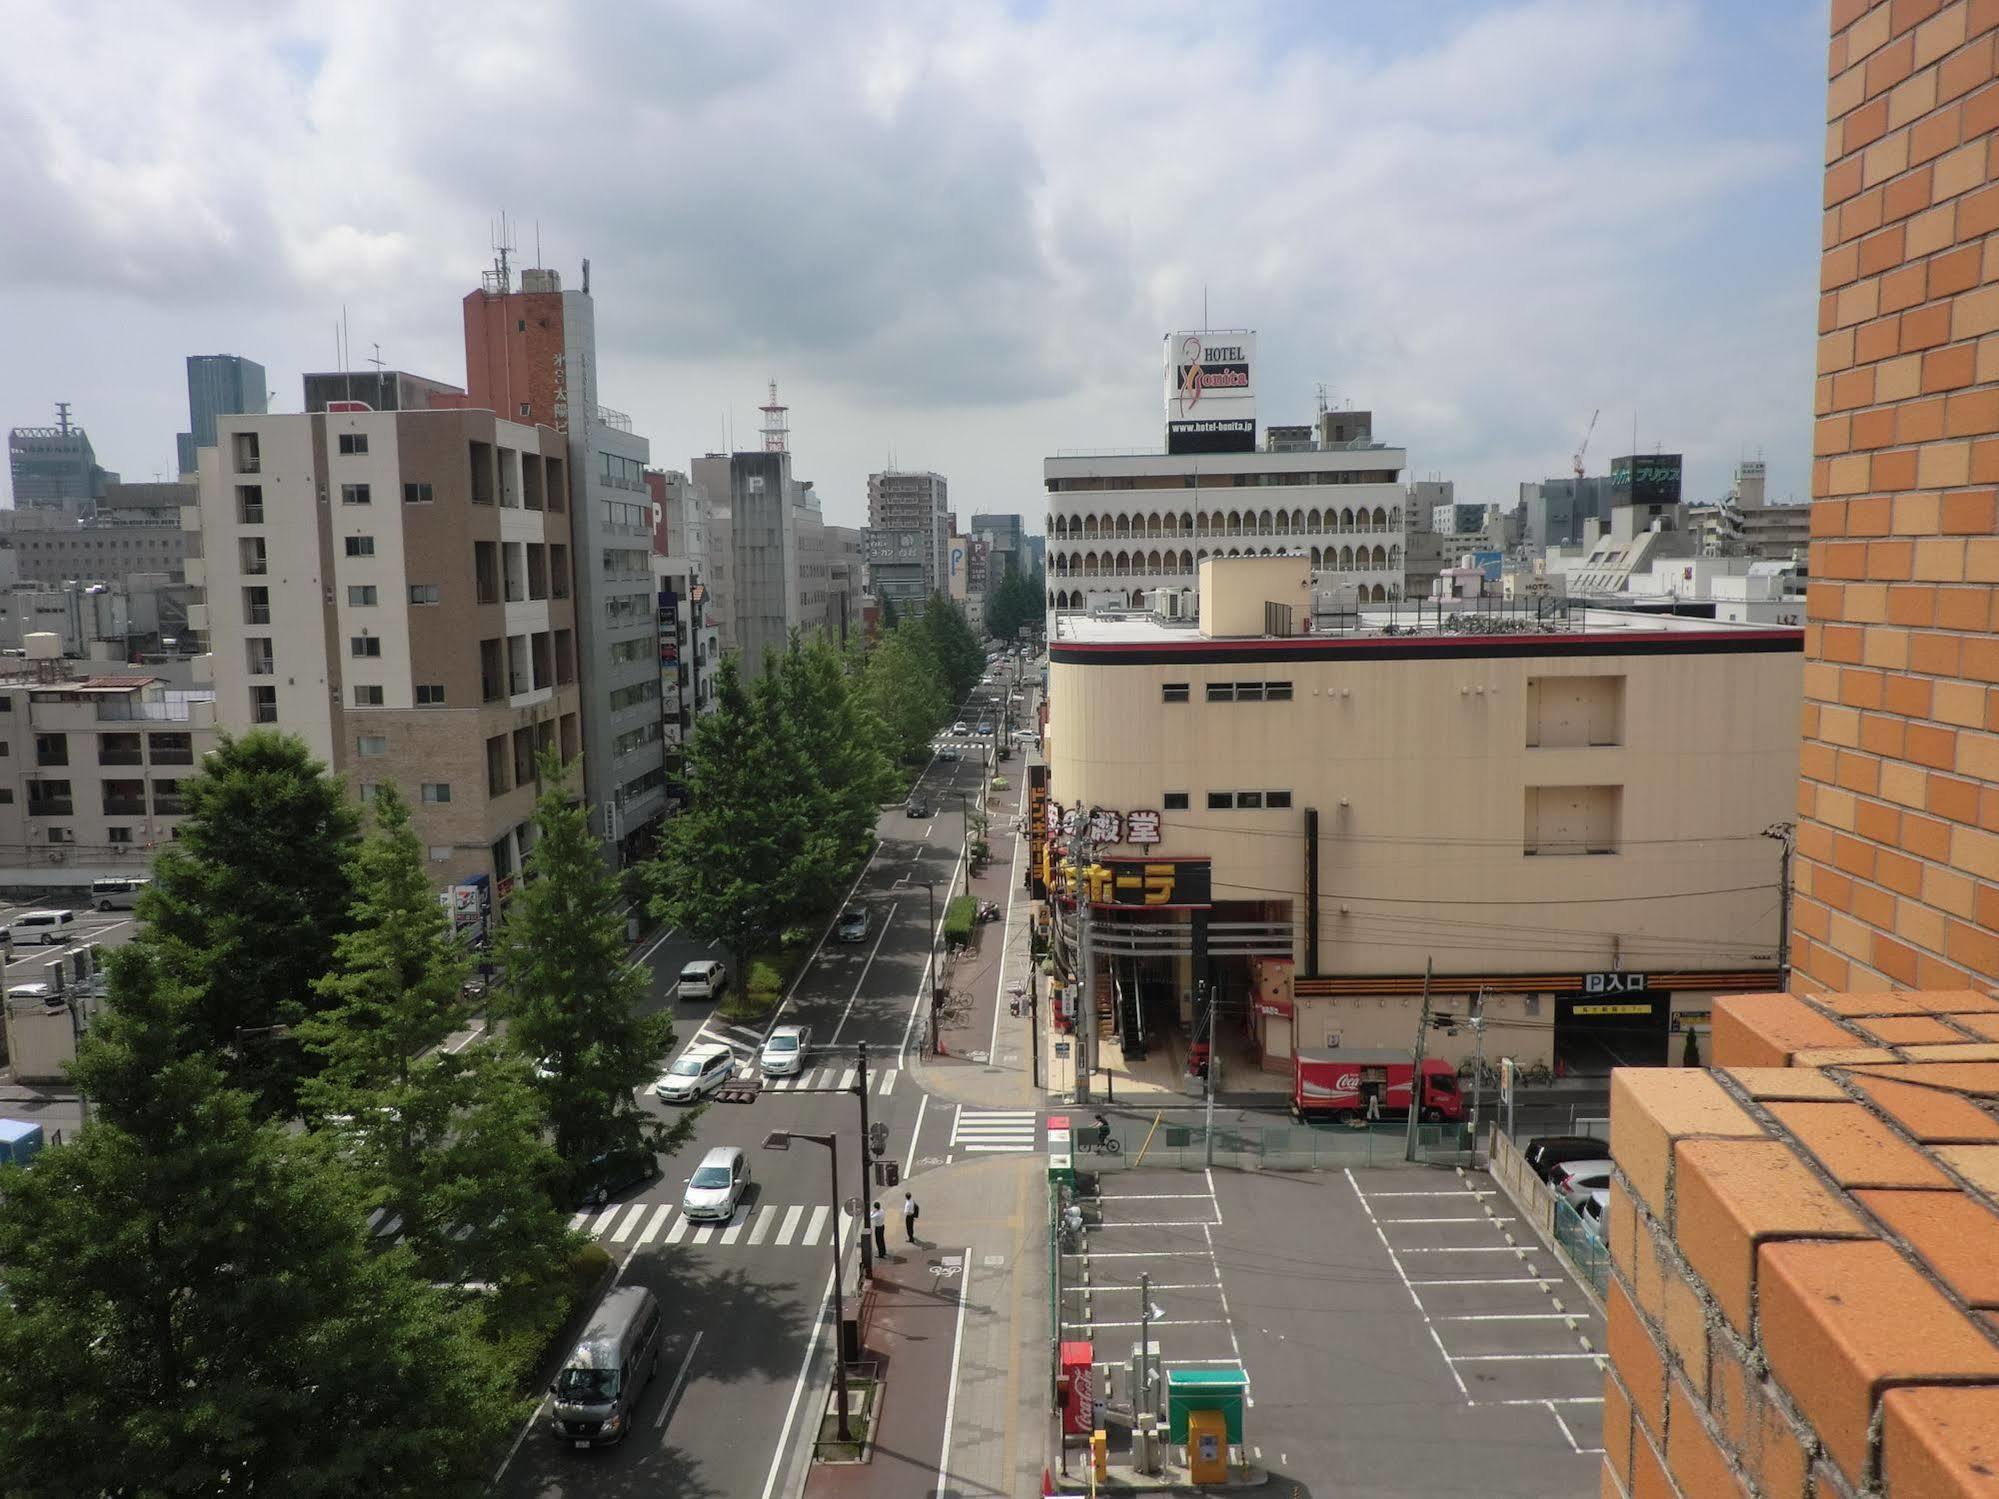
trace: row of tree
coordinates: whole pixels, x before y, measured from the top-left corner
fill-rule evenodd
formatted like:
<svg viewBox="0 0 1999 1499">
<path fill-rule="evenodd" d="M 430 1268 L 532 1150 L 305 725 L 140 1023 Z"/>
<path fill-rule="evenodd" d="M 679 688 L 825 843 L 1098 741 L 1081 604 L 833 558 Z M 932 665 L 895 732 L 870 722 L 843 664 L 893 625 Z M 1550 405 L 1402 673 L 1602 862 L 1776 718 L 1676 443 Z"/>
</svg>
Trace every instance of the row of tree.
<svg viewBox="0 0 1999 1499">
<path fill-rule="evenodd" d="M 985 622 L 991 634 L 1002 641 L 1013 641 L 1022 627 L 1039 625 L 1045 619 L 1047 591 L 1043 569 L 1037 568 L 1030 573 L 1011 568 L 997 586 L 988 594 L 985 605 Z"/>
<path fill-rule="evenodd" d="M 637 1015 L 644 982 L 625 962 L 623 904 L 559 764 L 545 760 L 527 879 L 503 915 L 496 953 L 505 975 L 502 1042 L 447 1051 L 441 1043 L 466 1025 L 468 958 L 433 890 L 407 805 L 390 785 L 375 795 L 367 837 L 342 789 L 296 740 L 262 732 L 225 741 L 191 782 L 181 838 L 157 859 L 138 938 L 111 957 L 108 1001 L 84 1038 L 72 1073 L 92 1112 L 79 1138 L 0 1178 L 0 1492 L 12 1497 L 286 1491 L 296 1495 L 470 1493 L 521 1407 L 523 1379 L 567 1301 L 559 1293 L 580 1244 L 565 1226 L 569 1195 L 594 1158 L 614 1150 L 672 1148 L 685 1134 L 650 1121 L 633 1097 L 672 1042 L 667 1021 Z"/>
</svg>

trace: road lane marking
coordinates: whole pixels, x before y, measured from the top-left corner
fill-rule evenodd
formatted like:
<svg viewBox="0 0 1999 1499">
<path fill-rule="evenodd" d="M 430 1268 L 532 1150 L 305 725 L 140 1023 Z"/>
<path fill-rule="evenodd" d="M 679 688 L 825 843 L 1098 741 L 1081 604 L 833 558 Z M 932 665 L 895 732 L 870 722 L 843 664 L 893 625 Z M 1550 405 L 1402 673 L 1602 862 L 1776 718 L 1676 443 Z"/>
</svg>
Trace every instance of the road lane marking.
<svg viewBox="0 0 1999 1499">
<path fill-rule="evenodd" d="M 919 1108 L 906 1157 L 901 1174 L 905 1180 L 910 1176 L 917 1150 L 922 1126 L 927 1108 L 928 1093 L 919 1093 Z"/>
<path fill-rule="evenodd" d="M 716 1230 L 713 1224 L 705 1224 L 695 1231 L 691 1242 L 697 1245 L 711 1243 L 714 1239 Z"/>
<path fill-rule="evenodd" d="M 690 1343 L 687 1353 L 655 1419 L 654 1425 L 656 1430 L 664 1427 L 676 1403 L 703 1335 L 703 1330 L 697 1330 Z"/>
<path fill-rule="evenodd" d="M 633 1233 L 646 1213 L 648 1205 L 643 1203 L 634 1205 L 612 1235 L 611 1242 L 622 1243 Z"/>
<path fill-rule="evenodd" d="M 803 1205 L 793 1204 L 787 1208 L 775 1242 L 780 1247 L 790 1245 L 803 1212 Z"/>
<path fill-rule="evenodd" d="M 669 1204 L 661 1204 L 656 1210 L 639 1241 L 643 1245 L 654 1241 L 673 1212 L 673 1207 Z"/>
<path fill-rule="evenodd" d="M 851 1091 L 855 1085 L 857 1074 L 855 1069 L 847 1068 L 841 1074 L 837 1087 L 842 1091 Z"/>
<path fill-rule="evenodd" d="M 943 911 L 939 912 L 930 934 L 929 951 L 913 1001 L 898 1050 L 898 1055 L 907 1055 L 909 1048 L 910 1038 L 931 986 L 938 938 L 948 905 L 948 897 Z M 953 864 L 948 890 L 955 887 L 959 870 L 968 855 L 970 840 L 966 840 Z"/>
<path fill-rule="evenodd" d="M 747 1225 L 752 1209 L 746 1207 L 739 1207 L 720 1236 L 720 1243 L 727 1245 L 735 1244 L 740 1238 L 743 1228 Z"/>
<path fill-rule="evenodd" d="M 961 1256 L 964 1272 L 957 1286 L 958 1302 L 946 1407 L 944 1417 L 936 1491 L 940 1495 L 950 1492 L 949 1467 L 966 1309 L 969 1299 L 969 1286 L 971 1263 L 971 1249 L 968 1245 Z"/>
<path fill-rule="evenodd" d="M 826 1205 L 822 1204 L 812 1208 L 809 1220 L 799 1242 L 806 1245 L 815 1245 L 824 1226 L 828 1211 Z"/>
<path fill-rule="evenodd" d="M 683 1241 L 691 1228 L 691 1221 L 683 1214 L 674 1223 L 673 1227 L 667 1234 L 665 1242 L 671 1244 L 677 1244 Z"/>
<path fill-rule="evenodd" d="M 570 1227 L 572 1231 L 582 1231 L 593 1215 L 586 1209 L 574 1213 L 570 1220 Z M 372 1215 L 370 1221 L 371 1226 L 375 1223 Z M 377 1216 L 383 1210 L 377 1210 Z"/>
<path fill-rule="evenodd" d="M 828 1311 L 837 1282 L 839 1267 L 835 1266 L 826 1281 L 813 1327 L 774 1447 L 772 1459 L 761 1493 L 761 1499 L 771 1499 L 782 1467 L 791 1431 L 820 1340 L 828 1320 Z"/>
<path fill-rule="evenodd" d="M 988 1051 L 988 1058 L 997 1057 L 1001 1006 L 1004 986 L 1005 956 L 1010 945 L 1014 919 L 1015 896 L 1021 882 L 1011 878 L 1012 869 L 1018 865 L 1023 841 L 1021 833 L 1016 831 L 1009 857 L 1009 878 L 1007 904 L 1000 952 L 999 987 L 994 996 L 994 1013 Z M 1017 823 L 1024 823 L 1026 811 L 1027 777 L 1023 776 L 1016 817 Z M 1028 982 L 1034 981 L 1031 963 Z"/>
<path fill-rule="evenodd" d="M 775 1205 L 765 1205 L 758 1210 L 756 1220 L 751 1229 L 749 1243 L 753 1246 L 761 1245 L 768 1235 L 773 1222 L 778 1215 Z"/>
</svg>

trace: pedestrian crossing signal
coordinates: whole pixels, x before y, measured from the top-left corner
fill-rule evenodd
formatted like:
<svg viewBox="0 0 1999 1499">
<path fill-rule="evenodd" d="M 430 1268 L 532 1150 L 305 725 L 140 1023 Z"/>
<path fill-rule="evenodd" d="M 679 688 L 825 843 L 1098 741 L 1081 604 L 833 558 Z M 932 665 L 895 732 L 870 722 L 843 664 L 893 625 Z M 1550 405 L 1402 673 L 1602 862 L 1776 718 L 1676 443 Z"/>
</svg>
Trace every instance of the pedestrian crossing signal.
<svg viewBox="0 0 1999 1499">
<path fill-rule="evenodd" d="M 872 1154 L 878 1156 L 887 1150 L 889 1129 L 886 1123 L 878 1121 L 870 1124 L 869 1135 L 869 1146 Z"/>
</svg>

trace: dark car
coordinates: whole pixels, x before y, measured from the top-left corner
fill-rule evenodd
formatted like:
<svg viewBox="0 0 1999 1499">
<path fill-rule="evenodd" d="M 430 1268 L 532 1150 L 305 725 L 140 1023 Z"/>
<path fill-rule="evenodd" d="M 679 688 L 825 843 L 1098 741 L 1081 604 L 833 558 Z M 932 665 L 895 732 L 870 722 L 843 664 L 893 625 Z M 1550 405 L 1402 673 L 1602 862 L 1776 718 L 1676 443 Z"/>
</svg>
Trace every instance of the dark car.
<svg viewBox="0 0 1999 1499">
<path fill-rule="evenodd" d="M 907 804 L 906 813 L 908 817 L 917 819 L 928 818 L 933 814 L 929 802 L 920 799 L 913 799 Z"/>
<path fill-rule="evenodd" d="M 851 907 L 842 912 L 835 925 L 834 934 L 837 941 L 856 943 L 864 941 L 868 935 L 871 927 L 871 919 L 868 910 L 863 907 Z"/>
<path fill-rule="evenodd" d="M 1603 1158 L 1607 1152 L 1607 1143 L 1599 1138 L 1583 1136 L 1534 1137 L 1527 1144 L 1524 1154 L 1530 1167 L 1542 1181 L 1548 1182 L 1556 1168 L 1567 1162 Z"/>
<path fill-rule="evenodd" d="M 622 1149 L 599 1155 L 577 1170 L 572 1177 L 570 1199 L 576 1210 L 600 1207 L 634 1185 L 657 1178 L 660 1174 L 659 1160 L 653 1152 L 641 1149 Z"/>
</svg>

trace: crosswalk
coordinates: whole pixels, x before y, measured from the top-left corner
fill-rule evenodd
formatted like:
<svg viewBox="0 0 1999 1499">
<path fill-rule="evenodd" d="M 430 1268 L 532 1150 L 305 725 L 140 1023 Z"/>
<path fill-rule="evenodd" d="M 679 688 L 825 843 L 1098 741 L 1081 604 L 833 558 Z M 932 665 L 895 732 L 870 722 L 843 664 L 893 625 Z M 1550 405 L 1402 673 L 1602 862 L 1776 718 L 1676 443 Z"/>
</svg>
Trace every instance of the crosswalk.
<svg viewBox="0 0 1999 1499">
<path fill-rule="evenodd" d="M 1037 1149 L 1040 1143 L 1038 1117 L 1035 1111 L 967 1110 L 959 1106 L 953 1120 L 951 1142 L 953 1148 L 972 1153 L 1008 1152 L 1027 1152 Z"/>
<path fill-rule="evenodd" d="M 807 1069 L 796 1075 L 765 1078 L 763 1085 L 766 1090 L 835 1089 L 852 1090 L 857 1082 L 857 1068 L 831 1066 Z M 869 1092 L 877 1096 L 887 1096 L 893 1091 L 900 1069 L 890 1068 L 871 1073 Z"/>
<path fill-rule="evenodd" d="M 586 1233 L 607 1246 L 643 1247 L 655 1244 L 763 1248 L 806 1248 L 830 1244 L 829 1224 L 835 1215 L 827 1204 L 753 1204 L 740 1207 L 728 1222 L 690 1219 L 673 1203 L 637 1202 L 579 1211 L 569 1220 L 572 1229 Z M 854 1222 L 841 1213 L 839 1231 L 843 1249 L 852 1239 Z"/>
</svg>

